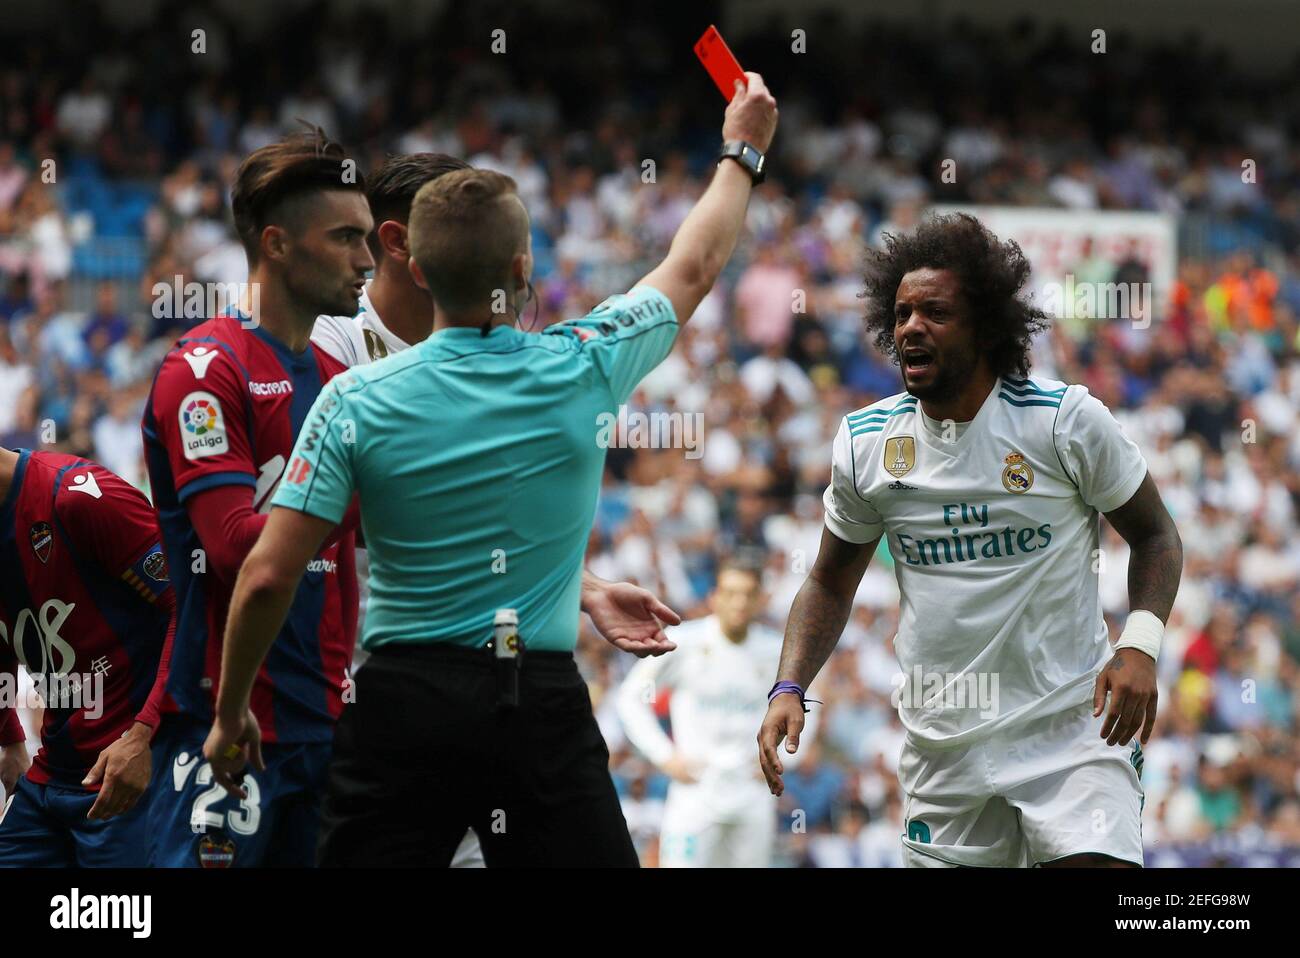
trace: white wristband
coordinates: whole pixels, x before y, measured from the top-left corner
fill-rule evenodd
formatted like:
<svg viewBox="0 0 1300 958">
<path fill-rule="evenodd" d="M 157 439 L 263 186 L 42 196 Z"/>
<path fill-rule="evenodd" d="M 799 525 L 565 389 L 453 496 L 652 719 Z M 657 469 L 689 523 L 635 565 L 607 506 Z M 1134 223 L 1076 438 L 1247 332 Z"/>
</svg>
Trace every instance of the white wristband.
<svg viewBox="0 0 1300 958">
<path fill-rule="evenodd" d="M 1129 615 L 1120 636 L 1115 645 L 1116 652 L 1122 648 L 1134 648 L 1151 656 L 1154 661 L 1158 657 L 1165 629 L 1164 625 L 1157 616 L 1147 610 L 1134 610 Z"/>
</svg>

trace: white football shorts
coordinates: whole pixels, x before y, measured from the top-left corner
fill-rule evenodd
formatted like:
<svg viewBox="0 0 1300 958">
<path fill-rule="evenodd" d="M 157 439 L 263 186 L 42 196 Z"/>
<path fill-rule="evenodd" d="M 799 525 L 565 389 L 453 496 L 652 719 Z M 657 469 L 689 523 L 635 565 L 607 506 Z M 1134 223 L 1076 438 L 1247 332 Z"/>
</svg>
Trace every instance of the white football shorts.
<svg viewBox="0 0 1300 958">
<path fill-rule="evenodd" d="M 1094 853 L 1142 865 L 1141 812 L 1145 797 L 1139 780 L 1143 754 L 1135 736 L 1129 745 L 1108 746 L 1099 734 L 1106 715 L 1092 717 L 1092 700 L 1019 729 L 1002 732 L 974 745 L 946 750 L 920 750 L 907 738 L 900 762 L 899 777 L 905 796 L 904 863 L 909 867 L 1033 867 L 1072 855 Z"/>
</svg>

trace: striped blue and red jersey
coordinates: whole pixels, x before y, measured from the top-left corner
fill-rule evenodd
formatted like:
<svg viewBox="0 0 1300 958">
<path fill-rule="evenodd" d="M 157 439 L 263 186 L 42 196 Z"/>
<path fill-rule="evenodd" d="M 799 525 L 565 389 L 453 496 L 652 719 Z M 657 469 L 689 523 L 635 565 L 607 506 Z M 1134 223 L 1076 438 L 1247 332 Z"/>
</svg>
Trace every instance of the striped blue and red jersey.
<svg viewBox="0 0 1300 958">
<path fill-rule="evenodd" d="M 174 605 L 153 508 L 140 492 L 99 464 L 61 453 L 20 450 L 13 481 L 0 507 L 0 680 L 16 690 L 16 665 L 23 665 L 46 701 L 39 750 L 27 775 L 35 783 L 79 787 L 101 752 L 139 720 L 156 728 L 163 687 L 155 686 Z M 0 709 L 0 746 L 23 738 L 14 710 Z"/>
<path fill-rule="evenodd" d="M 297 434 L 323 385 L 347 367 L 312 346 L 297 354 L 259 327 L 248 327 L 235 316 L 219 316 L 193 328 L 168 352 L 155 378 L 142 421 L 147 466 L 159 525 L 177 596 L 177 631 L 167 679 L 168 707 L 204 724 L 213 719 L 226 621 L 237 570 L 253 541 L 244 541 L 233 527 L 223 529 L 224 516 L 205 515 L 203 509 L 230 511 L 233 504 L 257 514 L 269 513 L 272 495 L 285 471 Z M 283 626 L 258 673 L 250 703 L 266 743 L 330 742 L 341 707 L 357 629 L 355 535 L 350 532 L 325 546 L 308 565 Z M 221 499 L 213 490 L 234 494 Z"/>
</svg>

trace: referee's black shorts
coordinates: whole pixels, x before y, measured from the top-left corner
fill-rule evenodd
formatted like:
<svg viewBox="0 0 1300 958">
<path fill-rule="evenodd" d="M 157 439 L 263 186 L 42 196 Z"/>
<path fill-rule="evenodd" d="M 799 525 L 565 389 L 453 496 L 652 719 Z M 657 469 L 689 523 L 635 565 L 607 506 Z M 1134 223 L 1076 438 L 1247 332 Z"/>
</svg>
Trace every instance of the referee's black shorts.
<svg viewBox="0 0 1300 958">
<path fill-rule="evenodd" d="M 518 708 L 500 709 L 498 677 L 490 651 L 443 645 L 409 645 L 377 650 L 356 673 L 355 697 L 337 725 L 319 838 L 318 864 L 323 867 L 447 866 L 469 826 L 478 834 L 487 866 L 637 866 L 638 861 L 608 768 L 609 754 L 593 715 L 589 694 L 571 653 L 525 651 L 519 678 Z"/>
</svg>

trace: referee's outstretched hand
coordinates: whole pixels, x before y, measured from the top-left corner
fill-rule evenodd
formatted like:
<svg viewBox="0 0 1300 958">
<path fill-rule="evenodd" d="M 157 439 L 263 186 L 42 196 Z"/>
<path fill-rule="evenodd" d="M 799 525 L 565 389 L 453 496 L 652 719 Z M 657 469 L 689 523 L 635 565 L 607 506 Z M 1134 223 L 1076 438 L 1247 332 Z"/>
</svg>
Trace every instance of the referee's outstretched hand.
<svg viewBox="0 0 1300 958">
<path fill-rule="evenodd" d="M 735 92 L 725 112 L 722 134 L 724 141 L 744 140 L 764 154 L 770 146 L 776 130 L 778 119 L 778 111 L 775 99 L 765 85 L 760 74 L 746 71 L 747 85 L 742 85 L 739 80 L 735 81 Z"/>
<path fill-rule="evenodd" d="M 681 624 L 681 617 L 646 589 L 624 582 L 601 582 L 584 582 L 582 609 L 590 616 L 597 631 L 609 642 L 622 651 L 641 657 L 661 655 L 676 648 L 676 644 L 666 637 L 663 626 Z"/>
</svg>

